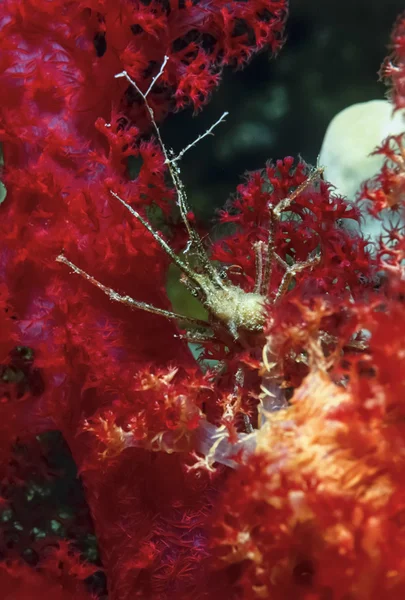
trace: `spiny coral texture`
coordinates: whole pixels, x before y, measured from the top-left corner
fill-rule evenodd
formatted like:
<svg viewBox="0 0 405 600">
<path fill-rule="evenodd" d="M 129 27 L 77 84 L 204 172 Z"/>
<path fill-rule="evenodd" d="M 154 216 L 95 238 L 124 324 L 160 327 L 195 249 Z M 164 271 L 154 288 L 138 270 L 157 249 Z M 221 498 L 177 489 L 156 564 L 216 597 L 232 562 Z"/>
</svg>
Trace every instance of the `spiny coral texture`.
<svg viewBox="0 0 405 600">
<path fill-rule="evenodd" d="M 268 245 L 273 255 L 266 326 L 244 344 L 207 341 L 203 357 L 223 362 L 225 367 L 202 374 L 173 322 L 110 302 L 106 296 L 54 260 L 62 252 L 103 283 L 138 300 L 169 308 L 164 292 L 168 260 L 149 233 L 109 194 L 111 189 L 142 211 L 156 205 L 170 225 L 176 193 L 167 183 L 167 166 L 157 141 L 149 136 L 150 122 L 144 104 L 131 87 L 113 75 L 125 69 L 145 92 L 167 55 L 167 66 L 148 97 L 158 122 L 171 111 L 189 104 L 198 110 L 217 83 L 224 64 L 240 65 L 264 45 L 279 49 L 286 10 L 285 1 L 212 2 L 88 1 L 5 0 L 0 6 L 2 84 L 0 88 L 1 138 L 4 147 L 6 199 L 1 208 L 1 380 L 0 431 L 2 535 L 1 587 L 6 598 L 90 598 L 92 592 L 82 584 L 95 570 L 78 559 L 81 538 L 92 529 L 80 499 L 71 500 L 77 512 L 68 519 L 48 508 L 53 523 L 69 522 L 65 535 L 73 545 L 38 535 L 34 512 L 24 519 L 35 481 L 52 481 L 57 475 L 50 466 L 44 434 L 56 429 L 67 443 L 82 480 L 111 600 L 248 598 L 367 599 L 403 597 L 403 433 L 402 420 L 404 332 L 402 325 L 401 228 L 394 226 L 373 255 L 356 229 L 343 227 L 359 220 L 359 211 L 339 197 L 303 163 L 286 158 L 248 175 L 219 219 L 235 229 L 211 248 L 211 258 L 223 263 L 232 282 L 251 293 L 257 274 L 257 244 Z M 131 181 L 126 168 L 129 155 L 141 159 L 140 173 Z M 186 237 L 177 225 L 171 243 L 178 248 Z M 273 414 L 265 410 L 286 405 L 286 395 L 292 395 L 291 405 Z M 293 268 L 318 255 L 308 268 Z M 245 433 L 246 423 L 254 424 L 253 434 Z M 243 366 L 244 382 L 236 378 Z"/>
<path fill-rule="evenodd" d="M 404 568 L 405 556 L 405 541 L 403 530 L 405 495 L 403 487 L 405 464 L 403 456 L 404 434 L 404 381 L 399 375 L 404 367 L 403 336 L 403 283 L 392 294 L 392 299 L 378 302 L 370 309 L 359 308 L 357 317 L 370 329 L 371 337 L 367 355 L 350 358 L 345 368 L 349 383 L 343 385 L 325 371 L 314 368 L 293 395 L 290 407 L 273 414 L 258 433 L 256 454 L 229 478 L 216 519 L 213 542 L 220 563 L 239 565 L 241 570 L 240 583 L 243 598 L 352 599 L 402 598 L 405 590 Z"/>
<path fill-rule="evenodd" d="M 378 242 L 378 256 L 385 271 L 401 275 L 405 253 L 403 219 L 405 185 L 405 139 L 403 134 L 388 136 L 373 153 L 384 157 L 384 163 L 379 173 L 370 180 L 365 182 L 358 196 L 358 200 L 364 201 L 365 206 L 370 215 L 383 223 L 383 233 Z M 385 78 L 390 87 L 390 94 L 394 109 L 402 114 L 405 130 L 405 118 L 403 112 L 405 105 L 405 16 L 401 15 L 398 19 L 392 34 L 392 55 L 386 59 L 381 69 L 381 76 Z"/>
<path fill-rule="evenodd" d="M 401 109 L 405 108 L 405 15 L 400 15 L 393 30 L 391 38 L 391 55 L 385 61 L 381 69 L 381 76 L 387 79 L 391 87 L 391 96 L 396 109 Z"/>
<path fill-rule="evenodd" d="M 404 160 L 403 135 L 394 135 L 389 137 L 373 152 L 386 158 L 386 162 L 380 174 L 371 181 L 365 185 L 361 195 L 372 203 L 370 211 L 375 217 L 385 208 L 394 208 L 401 203 L 404 187 Z M 400 15 L 391 35 L 391 54 L 382 65 L 380 73 L 390 87 L 390 99 L 396 112 L 405 108 L 405 15 Z"/>
</svg>

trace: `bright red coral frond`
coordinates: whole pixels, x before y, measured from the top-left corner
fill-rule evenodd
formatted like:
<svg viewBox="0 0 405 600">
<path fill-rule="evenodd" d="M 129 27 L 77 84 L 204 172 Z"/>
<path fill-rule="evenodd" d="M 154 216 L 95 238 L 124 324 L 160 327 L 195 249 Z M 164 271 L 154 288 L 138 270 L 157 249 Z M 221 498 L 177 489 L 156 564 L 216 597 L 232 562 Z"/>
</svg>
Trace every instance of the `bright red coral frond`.
<svg viewBox="0 0 405 600">
<path fill-rule="evenodd" d="M 319 251 L 321 257 L 318 265 L 312 269 L 310 274 L 303 272 L 302 277 L 308 294 L 311 287 L 319 293 L 323 290 L 332 295 L 339 295 L 350 285 L 353 294 L 361 285 L 361 277 L 371 277 L 370 261 L 365 242 L 359 235 L 341 226 L 342 218 L 358 222 L 361 214 L 358 209 L 343 199 L 332 194 L 330 185 L 325 182 L 301 160 L 297 165 L 291 156 L 267 166 L 264 170 L 247 174 L 247 182 L 238 186 L 236 197 L 228 203 L 229 209 L 220 212 L 221 222 L 237 224 L 238 230 L 233 236 L 229 236 L 214 245 L 213 258 L 238 267 L 249 277 L 248 282 L 254 281 L 256 268 L 253 244 L 258 241 L 268 243 L 269 230 L 274 228 L 272 243 L 279 257 L 288 263 L 306 261 L 314 251 Z M 273 272 L 271 291 L 275 295 L 282 279 L 284 270 L 279 261 Z M 271 219 L 270 210 L 283 212 L 284 216 L 275 229 Z M 239 284 L 244 279 L 237 277 Z"/>
<path fill-rule="evenodd" d="M 387 79 L 392 88 L 391 92 L 394 106 L 398 110 L 405 109 L 405 16 L 400 16 L 394 29 L 391 38 L 392 50 L 392 55 L 386 59 L 381 69 L 381 76 Z"/>
<path fill-rule="evenodd" d="M 84 585 L 78 584 L 66 587 L 60 583 L 58 579 L 49 578 L 46 574 L 36 573 L 25 564 L 14 563 L 10 564 L 0 564 L 0 584 L 2 591 L 2 596 L 4 600 L 37 600 L 42 597 L 52 598 L 52 600 L 95 600 L 95 597 L 87 592 Z"/>
<path fill-rule="evenodd" d="M 382 144 L 372 153 L 375 155 L 382 155 L 384 158 L 384 163 L 379 173 L 372 179 L 364 183 L 359 195 L 360 199 L 369 201 L 368 210 L 372 216 L 377 217 L 385 210 L 400 211 L 403 206 L 405 191 L 405 158 L 404 139 L 405 133 L 395 136 L 391 136 L 384 140 Z"/>
</svg>

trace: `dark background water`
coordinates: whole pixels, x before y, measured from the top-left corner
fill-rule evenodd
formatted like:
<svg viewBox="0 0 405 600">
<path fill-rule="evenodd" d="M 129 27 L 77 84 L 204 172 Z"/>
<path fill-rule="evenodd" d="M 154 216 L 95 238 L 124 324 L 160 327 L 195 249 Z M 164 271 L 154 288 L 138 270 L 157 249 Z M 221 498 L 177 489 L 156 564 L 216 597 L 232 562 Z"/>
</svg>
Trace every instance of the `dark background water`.
<svg viewBox="0 0 405 600">
<path fill-rule="evenodd" d="M 231 112 L 226 122 L 218 127 L 215 137 L 209 137 L 184 157 L 182 168 L 183 179 L 187 186 L 191 203 L 199 216 L 209 221 L 214 215 L 215 207 L 221 207 L 236 187 L 245 171 L 261 168 L 267 160 L 300 154 L 307 162 L 314 163 L 319 152 L 326 127 L 337 112 L 354 103 L 385 97 L 387 87 L 378 80 L 378 71 L 383 60 L 389 51 L 390 34 L 397 17 L 405 8 L 405 0 L 291 0 L 285 44 L 277 57 L 271 59 L 267 50 L 260 53 L 241 71 L 226 70 L 219 90 L 215 92 L 208 106 L 195 117 L 188 110 L 169 118 L 162 130 L 167 144 L 179 150 L 214 123 L 225 110 Z"/>
</svg>

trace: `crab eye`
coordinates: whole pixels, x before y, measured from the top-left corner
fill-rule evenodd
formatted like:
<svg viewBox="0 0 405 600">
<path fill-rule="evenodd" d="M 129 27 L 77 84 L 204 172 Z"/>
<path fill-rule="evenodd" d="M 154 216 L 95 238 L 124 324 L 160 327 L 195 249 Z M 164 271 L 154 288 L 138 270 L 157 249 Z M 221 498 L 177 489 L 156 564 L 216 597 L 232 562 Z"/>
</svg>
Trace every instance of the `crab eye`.
<svg viewBox="0 0 405 600">
<path fill-rule="evenodd" d="M 190 292 L 193 297 L 198 297 L 198 295 L 199 295 L 197 290 L 195 289 L 191 289 Z"/>
<path fill-rule="evenodd" d="M 225 269 L 221 269 L 218 273 L 219 277 L 222 279 L 226 279 L 227 277 L 227 273 Z"/>
</svg>

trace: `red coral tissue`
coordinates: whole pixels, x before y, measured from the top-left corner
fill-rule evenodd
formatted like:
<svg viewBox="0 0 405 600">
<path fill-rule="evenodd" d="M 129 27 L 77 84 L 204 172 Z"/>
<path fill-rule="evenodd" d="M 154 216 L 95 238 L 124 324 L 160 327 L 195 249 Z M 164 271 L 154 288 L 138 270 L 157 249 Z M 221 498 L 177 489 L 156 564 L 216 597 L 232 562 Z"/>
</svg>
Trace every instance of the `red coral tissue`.
<svg viewBox="0 0 405 600">
<path fill-rule="evenodd" d="M 175 156 L 167 155 L 158 126 L 171 112 L 190 106 L 196 112 L 208 101 L 226 65 L 240 67 L 262 47 L 275 52 L 281 47 L 288 2 L 284 0 L 210 1 L 112 0 L 4 0 L 0 7 L 0 134 L 5 164 L 2 176 L 8 194 L 0 209 L 0 374 L 0 578 L 4 598 L 144 600 L 233 599 L 373 600 L 404 597 L 404 505 L 403 354 L 403 231 L 398 220 L 382 236 L 377 249 L 372 249 L 359 230 L 360 210 L 335 194 L 319 170 L 289 156 L 248 174 L 218 218 L 230 228 L 212 247 L 205 247 L 194 227 L 195 217 L 186 207 Z M 202 283 L 200 299 L 209 313 L 207 320 L 164 318 L 162 312 L 171 310 L 165 288 L 170 261 L 181 262 L 167 247 L 180 249 L 188 235 L 202 266 L 195 270 L 185 262 L 183 283 Z M 379 148 L 390 162 L 364 194 L 377 218 L 387 209 L 403 214 L 403 148 L 400 136 Z M 385 68 L 393 82 L 396 107 L 402 108 L 402 20 L 394 32 L 396 59 Z M 134 178 L 128 170 L 130 156 L 142 165 Z M 80 475 L 81 487 L 66 484 L 68 472 Z M 189 340 L 201 344 L 199 361 L 190 352 Z M 169 226 L 179 205 L 184 225 Z M 161 235 L 147 220 L 166 221 Z M 160 308 L 160 314 L 138 309 L 140 304 Z"/>
</svg>

